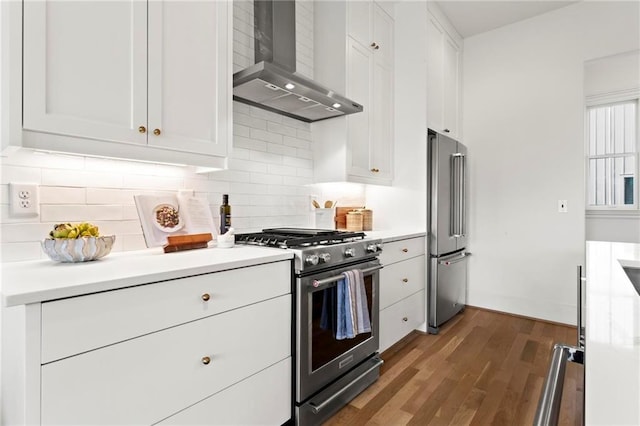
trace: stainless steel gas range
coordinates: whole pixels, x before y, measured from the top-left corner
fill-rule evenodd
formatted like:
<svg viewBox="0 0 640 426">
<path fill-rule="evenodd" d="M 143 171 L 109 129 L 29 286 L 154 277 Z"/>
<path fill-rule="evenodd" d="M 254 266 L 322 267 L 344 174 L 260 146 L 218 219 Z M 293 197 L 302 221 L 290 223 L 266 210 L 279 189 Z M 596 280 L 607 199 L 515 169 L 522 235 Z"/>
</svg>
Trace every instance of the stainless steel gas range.
<svg viewBox="0 0 640 426">
<path fill-rule="evenodd" d="M 294 295 L 295 359 L 294 385 L 296 425 L 315 425 L 323 422 L 376 380 L 383 361 L 378 357 L 379 339 L 379 271 L 382 267 L 378 258 L 382 245 L 381 240 L 367 239 L 364 233 L 300 228 L 281 228 L 277 229 L 266 229 L 259 233 L 236 235 L 236 243 L 254 244 L 292 250 L 295 256 L 293 289 Z M 337 312 L 336 301 L 339 295 L 338 283 L 344 279 L 343 272 L 361 270 L 371 331 L 357 334 L 351 338 L 344 338 L 336 333 Z"/>
</svg>

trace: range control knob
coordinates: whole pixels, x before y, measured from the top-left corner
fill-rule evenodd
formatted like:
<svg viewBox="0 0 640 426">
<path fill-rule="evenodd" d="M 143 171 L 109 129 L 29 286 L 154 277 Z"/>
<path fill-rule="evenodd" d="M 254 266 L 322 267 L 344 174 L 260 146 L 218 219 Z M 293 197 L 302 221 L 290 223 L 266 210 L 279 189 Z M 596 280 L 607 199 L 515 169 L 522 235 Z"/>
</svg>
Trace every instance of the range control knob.
<svg viewBox="0 0 640 426">
<path fill-rule="evenodd" d="M 331 259 L 331 257 L 330 253 L 322 253 L 318 255 L 320 264 L 321 263 L 329 263 Z"/>
<path fill-rule="evenodd" d="M 375 244 L 371 244 L 367 246 L 366 251 L 370 253 L 374 253 L 377 252 L 378 249 L 376 245 Z"/>
<path fill-rule="evenodd" d="M 347 257 L 354 257 L 355 255 L 355 250 L 352 248 L 347 248 L 344 252 L 344 256 Z"/>
<path fill-rule="evenodd" d="M 318 255 L 314 254 L 310 255 L 308 255 L 305 259 L 305 263 L 308 265 L 314 266 L 318 264 L 319 263 L 319 259 Z"/>
<path fill-rule="evenodd" d="M 380 243 L 376 244 L 376 246 L 378 251 L 382 251 L 383 249 L 383 244 L 381 243 Z"/>
</svg>

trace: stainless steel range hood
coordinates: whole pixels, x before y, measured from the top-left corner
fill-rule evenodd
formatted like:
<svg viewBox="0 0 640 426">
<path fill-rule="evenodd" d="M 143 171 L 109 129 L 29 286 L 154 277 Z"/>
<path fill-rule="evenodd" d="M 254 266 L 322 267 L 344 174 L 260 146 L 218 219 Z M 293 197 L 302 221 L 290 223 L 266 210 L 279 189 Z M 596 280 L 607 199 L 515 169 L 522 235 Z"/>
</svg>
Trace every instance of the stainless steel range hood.
<svg viewBox="0 0 640 426">
<path fill-rule="evenodd" d="M 240 71 L 234 74 L 233 100 L 238 101 L 307 122 L 312 122 L 359 112 L 363 111 L 363 106 L 332 91 L 297 73 L 296 74 L 295 4 L 294 0 L 254 0 L 254 17 L 255 65 Z"/>
</svg>

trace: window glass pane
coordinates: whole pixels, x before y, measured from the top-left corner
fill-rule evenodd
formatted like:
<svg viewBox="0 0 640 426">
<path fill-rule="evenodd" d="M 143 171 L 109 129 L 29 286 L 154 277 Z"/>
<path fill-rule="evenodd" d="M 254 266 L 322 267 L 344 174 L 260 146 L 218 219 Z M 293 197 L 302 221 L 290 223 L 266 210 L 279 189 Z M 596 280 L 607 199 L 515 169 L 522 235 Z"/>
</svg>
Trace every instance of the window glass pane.
<svg viewBox="0 0 640 426">
<path fill-rule="evenodd" d="M 636 134 L 637 130 L 637 102 L 625 105 L 624 116 L 624 141 L 624 153 L 631 153 L 637 151 L 637 138 Z"/>
<path fill-rule="evenodd" d="M 636 151 L 637 101 L 625 103 L 588 108 L 588 147 L 589 155 L 600 155 L 613 154 L 632 153 Z"/>
<path fill-rule="evenodd" d="M 596 206 L 617 206 L 634 204 L 634 190 L 636 183 L 636 160 L 634 156 L 628 156 L 624 157 L 619 157 L 592 159 L 589 160 L 587 187 L 588 189 L 588 204 Z"/>
</svg>

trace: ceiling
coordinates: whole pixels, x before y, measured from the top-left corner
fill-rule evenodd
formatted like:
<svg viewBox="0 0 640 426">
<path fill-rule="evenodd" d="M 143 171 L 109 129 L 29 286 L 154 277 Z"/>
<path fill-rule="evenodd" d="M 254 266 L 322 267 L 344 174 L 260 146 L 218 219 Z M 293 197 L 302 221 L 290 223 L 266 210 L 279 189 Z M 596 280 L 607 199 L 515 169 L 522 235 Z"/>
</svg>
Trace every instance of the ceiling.
<svg viewBox="0 0 640 426">
<path fill-rule="evenodd" d="M 576 2 L 576 1 L 539 0 L 519 1 L 473 1 L 439 0 L 437 4 L 463 38 L 468 37 L 516 22 L 560 8 Z"/>
</svg>

